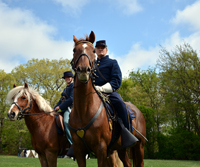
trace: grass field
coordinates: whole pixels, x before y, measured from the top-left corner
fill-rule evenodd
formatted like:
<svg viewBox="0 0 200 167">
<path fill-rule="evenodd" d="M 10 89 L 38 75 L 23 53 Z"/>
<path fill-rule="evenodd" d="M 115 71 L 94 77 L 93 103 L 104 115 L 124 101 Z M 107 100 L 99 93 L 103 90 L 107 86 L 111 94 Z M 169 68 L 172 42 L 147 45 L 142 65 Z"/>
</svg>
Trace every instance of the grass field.
<svg viewBox="0 0 200 167">
<path fill-rule="evenodd" d="M 0 167 L 40 167 L 39 159 L 37 158 L 22 158 L 15 156 L 10 156 L 0 155 Z M 200 161 L 188 161 L 162 160 L 150 160 L 146 159 L 144 160 L 145 164 L 145 167 L 200 167 Z M 71 159 L 64 159 L 58 158 L 58 160 L 57 167 L 76 167 L 78 166 L 76 162 Z M 95 159 L 88 159 L 87 162 L 87 167 L 97 167 L 97 160 Z"/>
</svg>

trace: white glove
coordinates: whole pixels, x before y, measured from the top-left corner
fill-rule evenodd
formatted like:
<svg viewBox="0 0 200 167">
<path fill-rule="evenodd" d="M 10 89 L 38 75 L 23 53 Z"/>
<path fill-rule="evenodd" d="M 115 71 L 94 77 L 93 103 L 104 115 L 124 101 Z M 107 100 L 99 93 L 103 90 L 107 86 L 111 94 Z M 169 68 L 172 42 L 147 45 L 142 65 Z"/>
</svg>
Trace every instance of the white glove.
<svg viewBox="0 0 200 167">
<path fill-rule="evenodd" d="M 102 92 L 106 93 L 110 93 L 113 92 L 112 87 L 108 81 L 107 83 L 102 86 L 95 86 L 96 90 Z"/>
</svg>

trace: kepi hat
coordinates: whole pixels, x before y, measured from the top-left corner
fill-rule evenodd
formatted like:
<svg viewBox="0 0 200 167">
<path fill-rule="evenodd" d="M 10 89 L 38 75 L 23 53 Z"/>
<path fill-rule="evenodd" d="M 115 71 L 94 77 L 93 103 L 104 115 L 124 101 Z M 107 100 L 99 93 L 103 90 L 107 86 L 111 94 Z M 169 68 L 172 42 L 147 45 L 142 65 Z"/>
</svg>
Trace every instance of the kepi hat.
<svg viewBox="0 0 200 167">
<path fill-rule="evenodd" d="M 67 71 L 63 73 L 63 77 L 61 78 L 65 79 L 65 77 L 73 77 L 73 75 L 72 71 Z"/>
<path fill-rule="evenodd" d="M 106 42 L 105 40 L 100 40 L 96 42 L 96 46 L 94 47 L 102 46 L 107 47 Z"/>
</svg>

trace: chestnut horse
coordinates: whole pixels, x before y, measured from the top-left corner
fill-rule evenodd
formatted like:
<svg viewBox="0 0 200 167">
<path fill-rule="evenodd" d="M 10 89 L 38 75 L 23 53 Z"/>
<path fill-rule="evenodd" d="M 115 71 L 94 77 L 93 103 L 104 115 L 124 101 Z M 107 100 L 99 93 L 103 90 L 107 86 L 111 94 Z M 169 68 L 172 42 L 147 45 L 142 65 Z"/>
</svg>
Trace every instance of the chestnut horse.
<svg viewBox="0 0 200 167">
<path fill-rule="evenodd" d="M 126 148 L 122 148 L 121 143 L 121 137 L 107 150 L 108 146 L 111 141 L 112 137 L 112 129 L 109 124 L 110 124 L 107 117 L 106 111 L 102 103 L 101 99 L 95 90 L 91 78 L 95 76 L 93 72 L 95 69 L 95 50 L 93 46 L 95 39 L 95 35 L 93 31 L 91 31 L 90 35 L 83 39 L 78 39 L 73 35 L 74 46 L 74 50 L 73 58 L 71 63 L 74 70 L 76 74 L 75 77 L 73 93 L 73 108 L 69 119 L 70 131 L 72 136 L 74 153 L 79 167 L 86 167 L 86 161 L 84 157 L 88 151 L 95 153 L 98 163 L 98 167 L 117 166 L 113 157 L 113 151 L 117 150 L 119 156 L 125 167 L 132 166 L 127 153 Z M 144 155 L 144 150 L 146 131 L 146 126 L 144 117 L 140 110 L 137 107 L 130 103 L 126 103 L 132 110 L 135 114 L 136 118 L 132 120 L 132 125 L 138 131 L 137 133 L 134 129 L 133 134 L 140 140 L 134 147 L 130 148 L 133 156 L 133 165 L 137 167 L 144 167 L 144 160 L 143 162 Z M 110 154 L 112 158 L 107 158 Z"/>
<path fill-rule="evenodd" d="M 33 147 L 38 154 L 41 165 L 41 167 L 57 167 L 57 160 L 58 154 L 66 155 L 66 151 L 65 146 L 70 147 L 70 145 L 66 137 L 62 135 L 57 133 L 54 114 L 53 110 L 44 98 L 39 95 L 37 91 L 32 88 L 29 88 L 27 83 L 23 86 L 14 87 L 7 95 L 7 100 L 12 103 L 12 104 L 7 114 L 10 120 L 22 119 L 24 115 L 25 122 L 31 134 L 31 140 Z"/>
</svg>

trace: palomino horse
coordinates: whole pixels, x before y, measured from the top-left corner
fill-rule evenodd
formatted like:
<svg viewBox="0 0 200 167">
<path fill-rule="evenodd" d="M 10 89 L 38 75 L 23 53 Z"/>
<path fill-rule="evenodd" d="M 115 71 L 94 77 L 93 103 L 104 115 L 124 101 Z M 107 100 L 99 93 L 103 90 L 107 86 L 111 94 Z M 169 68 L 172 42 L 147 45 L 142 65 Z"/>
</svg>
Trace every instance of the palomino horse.
<svg viewBox="0 0 200 167">
<path fill-rule="evenodd" d="M 33 147 L 38 154 L 40 162 L 42 167 L 57 167 L 57 160 L 58 154 L 66 155 L 65 146 L 70 147 L 70 145 L 66 137 L 62 135 L 57 133 L 57 132 L 53 110 L 44 98 L 39 95 L 33 88 L 29 88 L 26 82 L 24 86 L 15 87 L 7 94 L 7 100 L 12 103 L 12 104 L 7 114 L 10 120 L 22 119 L 24 115 L 25 122 L 31 134 L 31 139 Z"/>
<path fill-rule="evenodd" d="M 121 137 L 114 143 L 112 147 L 107 150 L 108 146 L 111 141 L 113 132 L 107 117 L 106 111 L 99 96 L 95 90 L 91 78 L 94 77 L 93 71 L 95 70 L 95 50 L 93 46 L 95 39 L 95 35 L 93 31 L 91 31 L 90 35 L 83 39 L 78 40 L 75 36 L 73 36 L 74 46 L 74 53 L 73 58 L 71 63 L 74 70 L 76 74 L 75 77 L 73 93 L 73 108 L 69 118 L 70 130 L 72 136 L 73 142 L 73 148 L 77 162 L 79 167 L 85 167 L 86 165 L 85 156 L 88 151 L 94 152 L 97 158 L 99 167 L 117 166 L 112 158 L 110 162 L 110 159 L 106 156 L 112 155 L 113 158 L 113 150 L 117 150 L 120 158 L 124 165 L 128 167 L 132 165 L 131 164 L 126 149 L 121 147 Z M 144 159 L 144 150 L 146 131 L 146 127 L 145 120 L 140 110 L 130 103 L 125 103 L 135 112 L 136 119 L 133 119 L 132 123 L 133 127 L 139 132 L 134 131 L 133 130 L 134 134 L 139 140 L 135 146 L 131 148 L 132 153 L 133 157 L 133 165 L 137 167 L 144 167 L 143 157 Z"/>
</svg>

